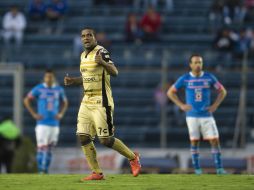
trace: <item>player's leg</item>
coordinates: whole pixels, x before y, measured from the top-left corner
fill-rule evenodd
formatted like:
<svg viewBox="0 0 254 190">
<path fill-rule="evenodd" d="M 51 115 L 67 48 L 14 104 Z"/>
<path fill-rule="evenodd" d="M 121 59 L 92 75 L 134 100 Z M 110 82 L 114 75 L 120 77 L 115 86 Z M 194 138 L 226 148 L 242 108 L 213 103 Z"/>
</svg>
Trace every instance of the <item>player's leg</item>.
<svg viewBox="0 0 254 190">
<path fill-rule="evenodd" d="M 112 112 L 111 107 L 101 107 L 103 108 L 99 108 L 93 109 L 93 118 L 95 125 L 96 131 L 101 143 L 102 144 L 117 151 L 124 156 L 130 160 L 132 160 L 136 157 L 135 156 L 134 152 L 129 149 L 122 141 L 114 137 L 113 115 L 113 110 Z"/>
<path fill-rule="evenodd" d="M 209 141 L 211 145 L 211 151 L 214 161 L 216 169 L 216 173 L 219 174 L 226 174 L 226 172 L 223 168 L 223 165 L 221 156 L 221 152 L 220 143 L 218 138 L 214 139 L 210 139 Z"/>
<path fill-rule="evenodd" d="M 134 152 L 129 149 L 122 141 L 112 136 L 108 137 L 99 137 L 99 139 L 100 143 L 109 148 L 111 148 L 115 150 L 125 157 L 129 160 L 131 160 L 135 159 L 136 156 Z"/>
<path fill-rule="evenodd" d="M 40 173 L 45 173 L 46 160 L 47 150 L 47 144 L 48 140 L 49 132 L 47 129 L 47 126 L 37 125 L 35 129 L 36 138 L 37 144 L 37 155 L 36 155 L 38 171 Z"/>
<path fill-rule="evenodd" d="M 198 118 L 191 117 L 187 117 L 186 120 L 188 128 L 189 135 L 190 141 L 190 150 L 192 161 L 192 163 L 195 173 L 199 175 L 200 174 L 202 174 L 202 170 L 201 169 L 199 155 L 200 155 L 199 150 L 200 132 L 200 124 Z"/>
<path fill-rule="evenodd" d="M 77 135 L 81 144 L 81 147 L 83 152 L 86 157 L 87 162 L 89 166 L 93 173 L 89 176 L 81 180 L 99 180 L 104 179 L 101 168 L 100 169 L 99 164 L 97 158 L 97 154 L 96 149 L 93 142 L 93 139 L 96 133 L 92 121 L 91 123 L 91 118 L 89 118 L 90 114 L 89 115 L 90 111 L 86 106 L 82 105 L 81 104 L 78 116 L 77 133 Z"/>
<path fill-rule="evenodd" d="M 102 108 L 94 109 L 93 112 L 93 117 L 97 134 L 98 138 L 99 136 L 100 143 L 109 148 L 111 148 L 115 150 L 125 157 L 129 160 L 132 168 L 133 175 L 136 176 L 140 173 L 141 166 L 139 162 L 139 154 L 135 153 L 131 150 L 120 140 L 114 137 L 113 115 L 113 110 L 112 112 L 111 107 L 104 107 Z"/>
<path fill-rule="evenodd" d="M 217 128 L 216 123 L 213 117 L 209 117 L 207 118 L 203 118 L 201 119 L 202 125 L 201 129 L 204 139 L 209 141 L 211 146 L 211 152 L 213 156 L 214 161 L 217 173 L 220 174 L 224 174 L 225 172 L 223 168 L 223 166 L 221 156 L 221 150 L 220 146 L 218 129 Z"/>
<path fill-rule="evenodd" d="M 202 174 L 202 172 L 200 164 L 200 160 L 199 145 L 200 141 L 198 140 L 191 140 L 190 142 L 191 144 L 190 149 L 192 161 L 192 164 L 196 174 Z"/>
<path fill-rule="evenodd" d="M 135 153 L 128 148 L 122 141 L 112 136 L 108 137 L 103 137 L 101 136 L 99 137 L 100 143 L 109 148 L 113 149 L 125 157 L 129 160 L 133 176 L 135 177 L 139 175 L 141 169 L 141 165 L 139 159 L 139 153 Z"/>
<path fill-rule="evenodd" d="M 46 160 L 45 165 L 45 170 L 48 174 L 48 170 L 50 166 L 52 159 L 52 149 L 57 145 L 59 134 L 59 126 L 53 126 L 55 127 L 50 127 L 49 130 L 49 135 L 46 152 L 45 157 L 46 157 L 45 160 Z"/>
<path fill-rule="evenodd" d="M 92 171 L 93 172 L 98 174 L 102 174 L 102 171 L 100 167 L 99 166 L 97 158 L 97 152 L 93 142 L 93 140 L 91 136 L 86 134 L 78 134 L 78 137 L 80 141 L 82 150 L 85 156 L 89 166 Z"/>
</svg>

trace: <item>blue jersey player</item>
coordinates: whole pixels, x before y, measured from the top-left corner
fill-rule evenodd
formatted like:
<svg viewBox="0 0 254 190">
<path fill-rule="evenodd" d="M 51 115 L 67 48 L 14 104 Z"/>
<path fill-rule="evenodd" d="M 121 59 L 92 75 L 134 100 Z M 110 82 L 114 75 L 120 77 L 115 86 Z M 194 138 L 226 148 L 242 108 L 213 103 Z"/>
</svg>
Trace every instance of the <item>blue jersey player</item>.
<svg viewBox="0 0 254 190">
<path fill-rule="evenodd" d="M 37 161 L 38 169 L 39 173 L 48 173 L 48 168 L 49 168 L 52 156 L 51 148 L 57 144 L 59 133 L 59 122 L 62 118 L 68 106 L 68 102 L 66 96 L 62 87 L 56 84 L 54 71 L 50 70 L 47 70 L 44 75 L 44 82 L 41 84 L 39 84 L 32 89 L 24 99 L 24 104 L 25 106 L 32 116 L 37 122 L 35 130 L 36 135 L 37 147 Z M 31 103 L 34 98 L 37 102 L 37 111 L 34 110 Z"/>
<path fill-rule="evenodd" d="M 213 114 L 222 102 L 226 95 L 226 91 L 222 84 L 217 80 L 215 76 L 209 73 L 202 70 L 203 66 L 203 60 L 201 55 L 197 54 L 193 54 L 190 58 L 189 63 L 191 70 L 190 72 L 181 76 L 169 89 L 167 94 L 170 99 L 182 110 L 186 112 L 186 120 L 188 128 L 191 146 L 192 163 L 196 174 L 202 174 L 202 172 L 199 161 L 199 148 L 200 134 L 202 134 L 204 140 L 208 140 L 211 145 L 211 150 L 216 168 L 217 174 L 226 174 L 222 164 L 221 157 L 221 152 L 219 140 L 219 134 L 217 128 L 216 123 L 214 119 Z M 177 95 L 177 91 L 182 88 L 186 89 L 185 90 L 185 103 L 181 101 Z M 218 95 L 215 101 L 211 105 L 211 89 L 217 89 Z"/>
</svg>

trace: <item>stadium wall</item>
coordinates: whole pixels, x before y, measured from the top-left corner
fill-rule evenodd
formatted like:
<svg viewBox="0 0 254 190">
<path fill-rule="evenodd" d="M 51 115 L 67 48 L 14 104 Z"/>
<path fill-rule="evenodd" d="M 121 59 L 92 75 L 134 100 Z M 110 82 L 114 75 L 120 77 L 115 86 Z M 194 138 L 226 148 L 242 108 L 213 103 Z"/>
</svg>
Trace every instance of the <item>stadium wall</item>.
<svg viewBox="0 0 254 190">
<path fill-rule="evenodd" d="M 141 156 L 141 162 L 143 169 L 143 173 L 192 173 L 189 149 L 153 149 L 147 148 L 149 149 L 139 149 Z M 50 173 L 90 173 L 87 163 L 83 154 L 79 148 L 56 148 L 53 153 L 54 157 Z M 254 173 L 254 146 L 250 146 L 245 149 L 223 149 L 223 155 L 224 165 L 227 170 L 231 173 Z M 114 151 L 105 149 L 98 149 L 98 159 L 103 170 L 107 173 L 128 173 L 129 167 L 128 161 L 123 157 L 119 154 Z M 212 173 L 214 172 L 211 154 L 209 149 L 201 149 L 201 164 L 206 172 L 207 173 Z"/>
</svg>

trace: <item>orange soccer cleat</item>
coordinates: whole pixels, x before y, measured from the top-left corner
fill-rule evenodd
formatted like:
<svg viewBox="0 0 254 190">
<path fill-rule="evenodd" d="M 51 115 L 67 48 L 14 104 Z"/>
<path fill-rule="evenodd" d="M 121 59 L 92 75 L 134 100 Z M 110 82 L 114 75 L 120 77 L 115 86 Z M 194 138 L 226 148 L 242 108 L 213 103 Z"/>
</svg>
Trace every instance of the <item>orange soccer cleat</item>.
<svg viewBox="0 0 254 190">
<path fill-rule="evenodd" d="M 93 172 L 93 173 L 86 177 L 82 179 L 81 180 L 81 181 L 96 180 L 104 180 L 105 179 L 103 174 L 101 173 L 97 173 Z"/>
<path fill-rule="evenodd" d="M 130 164 L 133 176 L 136 177 L 138 176 L 141 170 L 140 158 L 139 160 L 140 156 L 139 153 L 135 152 L 135 156 L 136 155 L 134 159 L 132 160 L 130 160 Z"/>
</svg>

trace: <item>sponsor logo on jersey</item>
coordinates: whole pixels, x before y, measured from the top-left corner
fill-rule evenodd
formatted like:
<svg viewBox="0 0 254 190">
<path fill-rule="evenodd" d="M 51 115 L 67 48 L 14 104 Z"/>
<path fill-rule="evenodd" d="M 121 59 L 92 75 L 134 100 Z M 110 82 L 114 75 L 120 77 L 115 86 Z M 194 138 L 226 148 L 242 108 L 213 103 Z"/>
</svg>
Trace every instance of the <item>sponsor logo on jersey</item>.
<svg viewBox="0 0 254 190">
<path fill-rule="evenodd" d="M 93 76 L 91 77 L 83 77 L 83 82 L 88 83 L 93 82 L 97 82 L 98 80 L 99 82 L 98 77 Z"/>
</svg>

